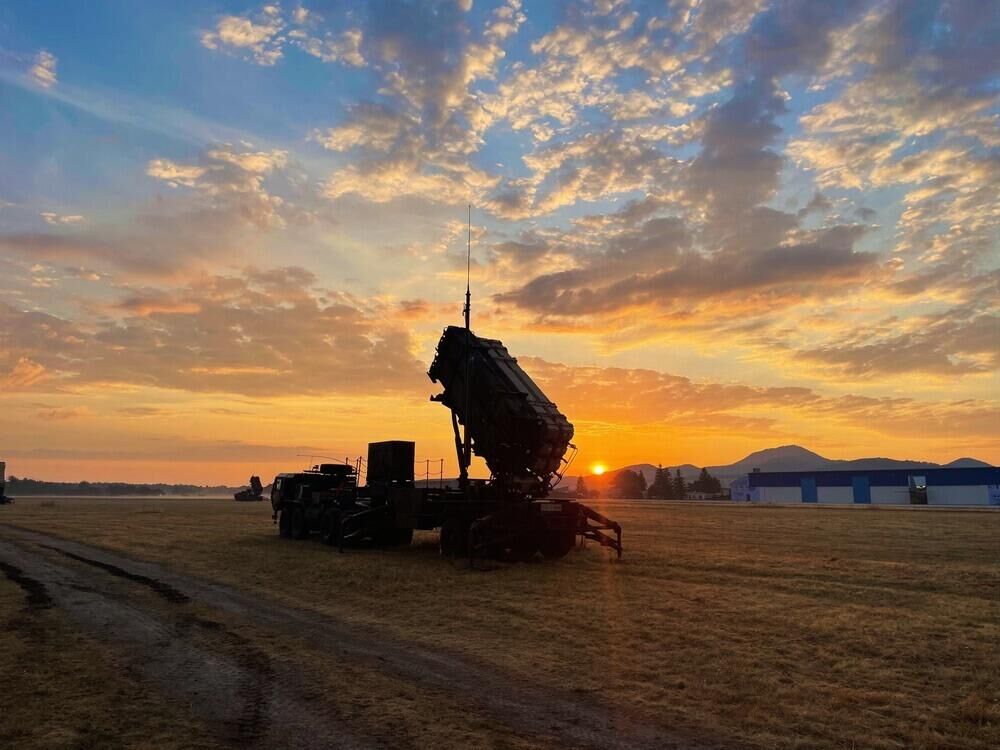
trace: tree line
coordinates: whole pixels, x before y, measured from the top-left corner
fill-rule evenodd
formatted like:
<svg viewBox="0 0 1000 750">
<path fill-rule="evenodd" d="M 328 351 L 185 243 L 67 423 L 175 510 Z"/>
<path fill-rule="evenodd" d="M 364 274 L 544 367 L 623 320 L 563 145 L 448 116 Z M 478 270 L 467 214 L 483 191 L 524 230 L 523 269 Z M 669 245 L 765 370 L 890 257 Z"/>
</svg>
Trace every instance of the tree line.
<svg viewBox="0 0 1000 750">
<path fill-rule="evenodd" d="M 221 486 L 203 486 L 183 484 L 172 485 L 162 484 L 137 484 L 114 482 L 55 482 L 10 476 L 6 483 L 6 494 L 13 496 L 86 496 L 111 497 L 134 496 L 165 496 L 169 495 L 184 496 L 227 495 L 232 492 L 232 488 Z"/>
<path fill-rule="evenodd" d="M 723 494 L 720 480 L 710 474 L 706 468 L 702 468 L 698 478 L 692 482 L 685 482 L 679 468 L 672 474 L 669 468 L 658 466 L 652 483 L 648 485 L 642 472 L 624 469 L 616 473 L 610 482 L 609 491 L 618 497 L 681 500 L 688 498 L 692 492 L 704 493 L 713 496 Z M 588 497 L 595 496 L 596 492 L 587 487 L 586 479 L 582 476 L 577 479 L 576 497 Z"/>
</svg>

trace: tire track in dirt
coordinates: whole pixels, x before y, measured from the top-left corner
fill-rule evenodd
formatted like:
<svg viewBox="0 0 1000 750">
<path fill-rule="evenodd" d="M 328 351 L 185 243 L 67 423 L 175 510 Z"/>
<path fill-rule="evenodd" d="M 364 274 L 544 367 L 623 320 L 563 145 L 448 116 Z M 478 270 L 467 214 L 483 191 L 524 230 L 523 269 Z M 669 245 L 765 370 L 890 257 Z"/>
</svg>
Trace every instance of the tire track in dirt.
<svg viewBox="0 0 1000 750">
<path fill-rule="evenodd" d="M 249 641 L 230 631 L 220 624 L 191 615 L 187 615 L 178 621 L 181 626 L 199 625 L 227 643 L 230 653 L 247 667 L 248 679 L 243 680 L 239 690 L 243 711 L 237 723 L 234 739 L 241 747 L 254 743 L 266 733 L 266 711 L 269 689 L 274 677 L 274 671 L 266 654 L 252 647 Z M 190 598 L 175 588 L 154 578 L 130 572 L 118 566 L 73 553 L 51 545 L 39 544 L 43 547 L 75 561 L 97 568 L 117 577 L 145 586 L 171 604 L 184 604 L 190 602 Z M 73 589 L 97 593 L 93 588 L 76 584 Z M 24 579 L 32 583 L 46 591 L 43 585 L 32 579 Z M 49 597 L 48 606 L 52 604 Z"/>
<path fill-rule="evenodd" d="M 130 572 L 120 567 L 72 553 L 54 546 L 42 544 L 40 546 L 58 553 L 76 561 L 102 569 L 111 574 L 148 587 L 171 603 L 189 603 L 190 598 L 173 587 L 158 580 Z"/>
<path fill-rule="evenodd" d="M 236 741 L 241 746 L 256 742 L 266 733 L 267 705 L 274 674 L 270 659 L 265 653 L 253 647 L 248 640 L 226 628 L 220 623 L 191 615 L 186 615 L 177 622 L 183 627 L 198 626 L 225 642 L 230 653 L 247 667 L 250 678 L 243 681 L 239 691 L 244 710 L 237 723 Z M 39 544 L 43 547 L 75 561 L 97 568 L 117 577 L 145 586 L 171 604 L 185 604 L 191 601 L 189 597 L 168 584 L 154 578 L 130 572 L 121 567 L 73 553 L 51 545 Z"/>
<path fill-rule="evenodd" d="M 58 607 L 82 630 L 113 647 L 125 660 L 131 670 L 153 682 L 217 728 L 221 741 L 236 747 L 281 748 L 364 748 L 368 746 L 354 738 L 331 710 L 310 712 L 303 709 L 305 690 L 296 674 L 275 668 L 267 654 L 221 624 L 190 613 L 179 598 L 170 594 L 151 575 L 121 576 L 109 568 L 125 569 L 75 553 L 64 556 L 89 566 L 61 566 L 28 546 L 0 538 L 0 569 L 24 590 L 31 607 Z M 165 612 L 143 605 L 142 600 L 116 588 L 107 573 L 151 588 L 168 601 L 172 611 Z M 309 727 L 309 734 L 301 734 L 302 727 Z"/>
<path fill-rule="evenodd" d="M 228 629 L 220 623 L 193 615 L 186 615 L 181 621 L 181 627 L 194 627 L 208 633 L 210 637 L 223 641 L 225 650 L 239 660 L 246 669 L 250 678 L 242 681 L 237 692 L 243 709 L 236 724 L 236 742 L 241 747 L 256 743 L 266 736 L 269 722 L 268 707 L 276 680 L 276 675 L 270 659 L 264 652 L 254 646 L 246 639 Z"/>
<path fill-rule="evenodd" d="M 47 609 L 54 605 L 45 585 L 38 581 L 25 575 L 21 569 L 0 559 L 0 568 L 6 577 L 22 589 L 26 597 L 26 605 L 28 609 Z"/>
<path fill-rule="evenodd" d="M 328 644 L 337 656 L 425 688 L 453 697 L 453 701 L 476 709 L 519 731 L 552 737 L 563 746 L 613 748 L 690 748 L 694 750 L 733 746 L 731 742 L 707 742 L 656 724 L 572 691 L 543 687 L 461 655 L 400 641 L 316 612 L 296 609 L 277 602 L 264 595 L 246 593 L 223 584 L 172 571 L 154 563 L 137 560 L 69 540 L 9 525 L 14 538 L 49 548 L 65 556 L 149 587 L 166 598 L 164 591 L 171 590 L 193 602 L 208 605 L 228 615 L 243 618 L 265 628 Z M 239 651 L 238 636 L 229 631 L 217 641 L 223 650 Z M 251 689 L 246 687 L 239 693 L 247 706 L 265 701 Z M 199 630 L 213 630 L 219 623 L 198 622 L 188 617 L 189 623 L 200 625 Z M 250 727 L 255 722 L 252 709 L 244 719 Z M 311 727 L 308 715 L 298 727 Z M 256 664 L 256 672 L 267 672 L 261 664 Z"/>
</svg>

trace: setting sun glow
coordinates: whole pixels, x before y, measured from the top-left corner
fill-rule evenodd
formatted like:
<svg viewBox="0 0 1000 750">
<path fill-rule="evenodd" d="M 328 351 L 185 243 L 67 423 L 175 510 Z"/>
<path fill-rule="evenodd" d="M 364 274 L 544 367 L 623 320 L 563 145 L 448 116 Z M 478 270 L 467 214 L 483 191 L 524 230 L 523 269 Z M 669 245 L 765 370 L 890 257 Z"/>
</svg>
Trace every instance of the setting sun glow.
<svg viewBox="0 0 1000 750">
<path fill-rule="evenodd" d="M 600 463 L 597 463 L 592 466 L 592 473 L 599 476 L 604 474 L 606 470 L 606 466 Z"/>
</svg>

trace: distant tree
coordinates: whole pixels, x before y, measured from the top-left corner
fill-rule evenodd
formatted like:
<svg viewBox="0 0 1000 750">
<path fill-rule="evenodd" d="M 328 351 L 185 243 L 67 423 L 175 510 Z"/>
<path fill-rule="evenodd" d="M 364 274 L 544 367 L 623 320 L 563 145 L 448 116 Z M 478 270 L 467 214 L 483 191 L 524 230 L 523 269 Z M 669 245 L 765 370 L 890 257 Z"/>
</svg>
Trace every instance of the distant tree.
<svg viewBox="0 0 1000 750">
<path fill-rule="evenodd" d="M 584 498 L 588 497 L 588 490 L 586 482 L 583 476 L 579 476 L 576 485 L 575 495 L 579 498 Z"/>
<path fill-rule="evenodd" d="M 674 499 L 684 500 L 686 496 L 686 485 L 679 468 L 677 468 L 675 477 L 673 481 Z"/>
<path fill-rule="evenodd" d="M 659 487 L 662 480 L 662 466 L 658 465 L 654 474 L 654 479 L 647 489 L 647 497 L 651 499 L 656 499 L 658 496 Z"/>
<path fill-rule="evenodd" d="M 706 468 L 702 468 L 697 480 L 691 484 L 691 490 L 713 495 L 721 494 L 721 482 L 716 478 L 711 476 Z"/>
<path fill-rule="evenodd" d="M 612 490 L 618 497 L 625 498 L 641 498 L 645 496 L 646 484 L 644 476 L 639 472 L 635 472 L 627 469 L 623 469 L 616 474 L 613 479 L 611 485 Z"/>
<path fill-rule="evenodd" d="M 671 500 L 676 498 L 675 486 L 668 467 L 664 469 L 662 491 L 662 499 Z"/>
<path fill-rule="evenodd" d="M 647 491 L 647 497 L 653 499 L 669 499 L 673 496 L 671 477 L 670 479 L 669 469 L 664 469 L 660 464 L 655 471 L 654 478 Z"/>
</svg>

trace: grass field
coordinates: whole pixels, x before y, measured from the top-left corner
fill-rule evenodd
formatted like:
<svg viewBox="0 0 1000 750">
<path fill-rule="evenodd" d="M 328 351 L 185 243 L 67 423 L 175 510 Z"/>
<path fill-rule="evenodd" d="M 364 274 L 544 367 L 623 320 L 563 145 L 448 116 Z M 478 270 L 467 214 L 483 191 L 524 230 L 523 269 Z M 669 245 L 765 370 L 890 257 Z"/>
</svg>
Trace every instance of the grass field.
<svg viewBox="0 0 1000 750">
<path fill-rule="evenodd" d="M 623 525 L 626 555 L 620 563 L 595 546 L 576 551 L 558 563 L 508 565 L 484 573 L 436 555 L 436 534 L 421 534 L 404 550 L 351 550 L 342 555 L 319 544 L 278 539 L 267 505 L 198 500 L 59 500 L 23 500 L 2 509 L 0 521 L 52 533 L 167 564 L 172 568 L 270 595 L 296 607 L 315 610 L 406 641 L 461 652 L 542 685 L 565 688 L 722 744 L 774 748 L 992 748 L 1000 746 L 1000 512 L 924 509 L 785 508 L 612 501 L 594 504 Z M 13 654 L 26 647 L 8 640 L 1 644 L 0 683 L 16 678 L 44 700 L 66 702 L 43 680 L 19 674 Z M 56 623 L 44 648 L 43 667 L 61 670 L 55 639 L 70 645 L 81 638 L 63 623 Z M 122 692 L 122 684 L 84 672 L 80 678 L 91 682 L 88 700 L 111 700 L 93 688 Z M 151 694 L 144 697 L 155 727 L 175 708 Z M 0 607 L 13 596 L 6 581 L 0 581 Z M 481 732 L 503 731 L 484 722 Z M 74 690 L 71 677 L 58 690 Z"/>
</svg>

